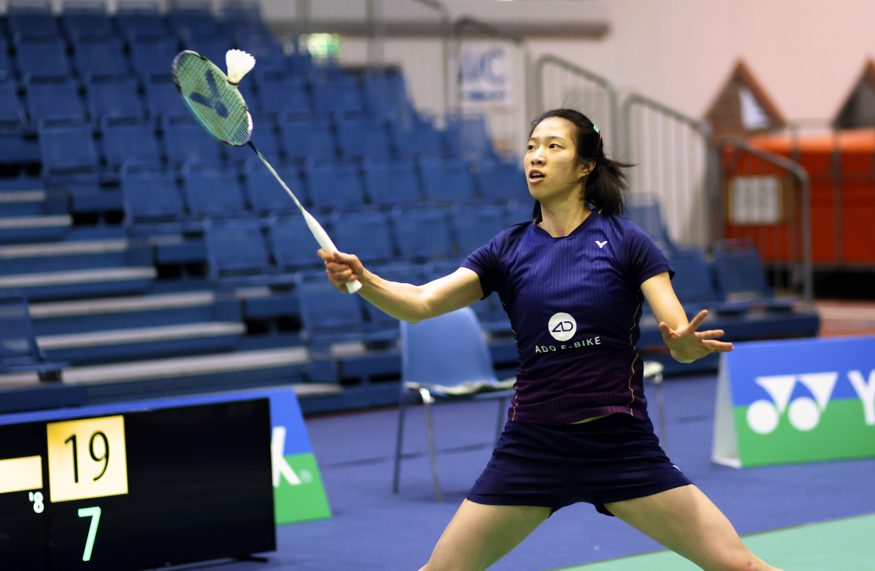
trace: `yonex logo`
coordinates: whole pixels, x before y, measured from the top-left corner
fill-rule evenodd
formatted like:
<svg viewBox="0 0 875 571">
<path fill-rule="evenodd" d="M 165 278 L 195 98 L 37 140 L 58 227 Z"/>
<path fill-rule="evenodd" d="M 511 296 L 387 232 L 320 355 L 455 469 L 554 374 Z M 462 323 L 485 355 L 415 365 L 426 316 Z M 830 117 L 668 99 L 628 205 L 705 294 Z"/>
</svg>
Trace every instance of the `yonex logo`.
<svg viewBox="0 0 875 571">
<path fill-rule="evenodd" d="M 760 434 L 769 434 L 777 428 L 780 417 L 786 411 L 790 424 L 799 431 L 810 431 L 817 426 L 831 396 L 838 378 L 838 372 L 822 372 L 793 375 L 781 375 L 756 377 L 754 381 L 767 392 L 771 400 L 762 399 L 752 403 L 747 411 L 747 422 L 752 430 Z M 790 401 L 797 381 L 803 384 L 814 397 L 799 396 Z"/>
<path fill-rule="evenodd" d="M 598 245 L 598 246 L 601 250 L 607 243 L 607 241 L 598 241 L 597 239 L 595 243 Z"/>
<path fill-rule="evenodd" d="M 193 92 L 189 95 L 189 99 L 194 102 L 210 108 L 223 118 L 228 118 L 229 112 L 227 108 L 221 100 L 219 96 L 219 91 L 213 73 L 209 70 L 205 70 L 204 75 L 207 83 L 210 89 L 210 95 L 206 96 L 199 93 Z"/>
<path fill-rule="evenodd" d="M 576 332 L 576 320 L 568 313 L 560 312 L 553 315 L 548 322 L 548 330 L 551 336 L 558 341 L 566 341 L 572 338 Z"/>
</svg>

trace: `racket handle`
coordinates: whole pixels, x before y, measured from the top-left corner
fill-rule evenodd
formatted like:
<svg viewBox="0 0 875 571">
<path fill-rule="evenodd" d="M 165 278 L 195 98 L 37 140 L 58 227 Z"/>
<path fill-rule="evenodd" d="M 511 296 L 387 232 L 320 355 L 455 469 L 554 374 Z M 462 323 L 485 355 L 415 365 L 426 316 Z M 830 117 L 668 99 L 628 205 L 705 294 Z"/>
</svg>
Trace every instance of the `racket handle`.
<svg viewBox="0 0 875 571">
<path fill-rule="evenodd" d="M 332 253 L 338 251 L 335 245 L 326 232 L 315 218 L 306 210 L 302 210 L 302 214 L 309 229 L 322 249 Z M 348 293 L 352 294 L 357 292 L 363 285 L 357 280 L 345 283 Z"/>
</svg>

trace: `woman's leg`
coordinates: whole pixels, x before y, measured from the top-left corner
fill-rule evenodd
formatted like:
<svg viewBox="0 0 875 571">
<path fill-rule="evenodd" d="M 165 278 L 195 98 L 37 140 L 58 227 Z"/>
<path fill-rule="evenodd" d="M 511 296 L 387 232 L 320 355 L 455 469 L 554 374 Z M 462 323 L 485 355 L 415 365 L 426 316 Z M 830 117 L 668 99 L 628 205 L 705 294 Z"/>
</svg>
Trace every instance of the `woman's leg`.
<svg viewBox="0 0 875 571">
<path fill-rule="evenodd" d="M 500 506 L 479 504 L 465 499 L 439 539 L 428 562 L 420 571 L 480 571 L 486 569 L 509 552 L 545 520 L 550 514 L 550 508 L 530 506 Z"/>
<path fill-rule="evenodd" d="M 657 541 L 708 571 L 773 571 L 777 570 L 751 553 L 745 546 L 729 521 L 719 509 L 694 485 L 687 485 L 649 496 L 624 501 L 609 503 L 604 506 L 614 515 L 638 529 Z"/>
</svg>

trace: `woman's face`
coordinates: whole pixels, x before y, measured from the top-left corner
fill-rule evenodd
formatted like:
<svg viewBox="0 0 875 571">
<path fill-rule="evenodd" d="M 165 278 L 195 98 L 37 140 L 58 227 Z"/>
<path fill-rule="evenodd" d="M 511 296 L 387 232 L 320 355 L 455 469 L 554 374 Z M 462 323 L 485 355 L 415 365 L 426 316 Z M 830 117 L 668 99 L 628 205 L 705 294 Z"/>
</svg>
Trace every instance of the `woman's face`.
<svg viewBox="0 0 875 571">
<path fill-rule="evenodd" d="M 536 199 L 542 202 L 551 198 L 582 191 L 581 181 L 592 168 L 591 161 L 580 161 L 577 156 L 575 140 L 576 128 L 569 120 L 558 117 L 548 117 L 540 122 L 535 128 L 527 144 L 527 149 L 524 159 L 524 168 L 530 194 Z"/>
</svg>

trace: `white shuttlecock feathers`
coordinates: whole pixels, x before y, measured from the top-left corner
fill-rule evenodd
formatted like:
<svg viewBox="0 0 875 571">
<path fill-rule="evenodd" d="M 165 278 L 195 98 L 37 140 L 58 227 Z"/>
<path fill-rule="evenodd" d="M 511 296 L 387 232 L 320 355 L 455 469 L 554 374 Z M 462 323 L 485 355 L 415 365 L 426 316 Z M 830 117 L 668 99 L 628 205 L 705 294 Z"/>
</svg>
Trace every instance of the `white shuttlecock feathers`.
<svg viewBox="0 0 875 571">
<path fill-rule="evenodd" d="M 255 66 L 255 58 L 250 54 L 244 51 L 236 49 L 231 49 L 226 52 L 226 59 L 228 82 L 236 86 L 242 78 Z"/>
</svg>

